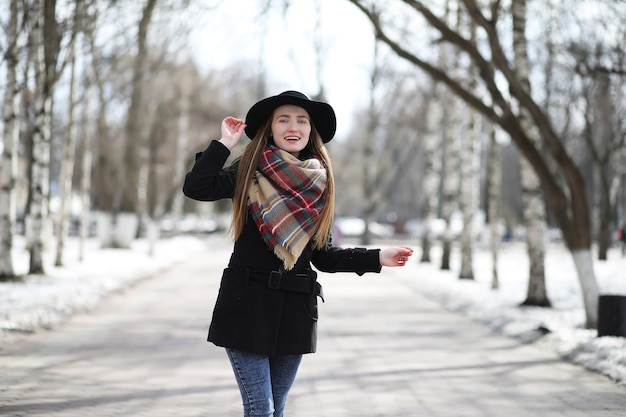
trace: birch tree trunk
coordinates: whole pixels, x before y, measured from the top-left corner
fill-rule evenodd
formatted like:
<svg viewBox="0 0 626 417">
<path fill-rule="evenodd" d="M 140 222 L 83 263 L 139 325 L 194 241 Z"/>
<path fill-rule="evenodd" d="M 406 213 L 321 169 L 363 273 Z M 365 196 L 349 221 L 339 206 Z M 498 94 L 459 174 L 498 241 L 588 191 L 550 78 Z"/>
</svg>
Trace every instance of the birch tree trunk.
<svg viewBox="0 0 626 417">
<path fill-rule="evenodd" d="M 498 229 L 498 225 L 500 214 L 500 195 L 501 179 L 500 156 L 500 149 L 496 139 L 496 131 L 494 126 L 490 124 L 489 146 L 488 159 L 488 219 L 490 234 L 490 247 L 492 262 L 492 272 L 491 289 L 499 289 L 498 261 L 500 237 Z"/>
<path fill-rule="evenodd" d="M 545 256 L 546 222 L 545 206 L 542 197 L 542 191 L 540 182 L 534 172 L 528 161 L 522 158 L 521 163 L 522 197 L 524 218 L 524 222 L 526 226 L 526 244 L 529 261 L 529 274 L 527 296 L 522 305 L 529 305 L 549 307 L 551 304 L 547 294 L 545 279 Z M 527 127 L 528 123 L 521 123 Z"/>
<path fill-rule="evenodd" d="M 524 219 L 527 231 L 526 238 L 527 251 L 530 265 L 527 297 L 522 305 L 550 306 L 545 281 L 545 251 L 546 229 L 546 211 L 541 184 L 531 165 L 523 158 L 521 162 L 522 197 L 524 208 Z M 529 78 L 530 74 L 527 45 L 526 30 L 526 0 L 514 0 L 512 4 L 513 34 L 515 73 L 528 94 L 531 95 Z M 519 118 L 521 126 L 532 139 L 538 135 L 530 123 L 530 117 L 526 109 L 521 109 Z M 539 141 L 534 139 L 535 146 L 539 146 Z"/>
<path fill-rule="evenodd" d="M 470 109 L 469 122 L 463 140 L 463 147 L 461 164 L 460 169 L 461 174 L 460 181 L 461 203 L 460 205 L 463 219 L 463 227 L 461 233 L 461 266 L 459 278 L 474 280 L 473 265 L 473 224 L 474 214 L 477 210 L 476 183 L 477 179 L 476 144 L 479 134 L 478 114 Z"/>
<path fill-rule="evenodd" d="M 433 86 L 433 99 L 429 105 L 429 115 L 427 118 L 427 132 L 423 139 L 424 157 L 424 175 L 422 185 L 421 213 L 422 223 L 421 247 L 422 251 L 420 262 L 425 263 L 431 262 L 432 235 L 431 234 L 431 218 L 436 215 L 436 211 L 435 202 L 438 195 L 438 180 L 440 172 L 440 164 L 441 160 L 437 158 L 437 151 L 439 143 L 440 133 L 440 128 L 442 125 L 442 106 L 438 99 L 443 89 L 440 85 Z"/>
<path fill-rule="evenodd" d="M 6 80 L 3 105 L 3 128 L 2 137 L 3 145 L 0 184 L 0 281 L 8 281 L 17 279 L 14 269 L 12 253 L 13 243 L 13 229 L 16 217 L 16 192 L 15 187 L 17 176 L 17 155 L 19 132 L 18 114 L 19 108 L 19 98 L 20 88 L 17 81 L 18 49 L 18 17 L 19 11 L 18 0 L 11 0 L 9 21 L 7 27 L 7 48 L 4 56 L 6 64 Z"/>
<path fill-rule="evenodd" d="M 82 128 L 83 147 L 81 179 L 80 186 L 81 210 L 81 215 L 79 237 L 79 261 L 85 260 L 85 248 L 89 235 L 91 220 L 91 180 L 93 160 L 94 128 L 93 108 L 92 99 L 93 87 L 90 83 L 86 81 L 85 92 L 83 106 Z"/>
<path fill-rule="evenodd" d="M 76 93 L 78 81 L 76 74 L 76 42 L 72 42 L 70 55 L 70 86 L 68 112 L 69 116 L 65 140 L 63 144 L 64 149 L 59 180 L 59 192 L 60 204 L 57 222 L 55 266 L 62 266 L 64 253 L 65 241 L 68 235 L 68 218 L 71 205 L 72 187 L 72 182 L 77 138 L 76 117 L 77 107 Z"/>
<path fill-rule="evenodd" d="M 444 94 L 443 105 L 445 110 L 442 129 L 442 189 L 441 216 L 445 223 L 445 228 L 442 238 L 442 249 L 441 270 L 450 270 L 450 261 L 453 235 L 452 224 L 452 215 L 458 207 L 458 201 L 460 174 L 460 168 L 459 139 L 462 133 L 463 122 L 459 111 L 460 101 L 456 96 L 447 91 Z M 446 48 L 450 54 L 449 59 L 451 63 L 449 69 L 458 79 L 459 69 L 458 54 L 453 50 Z M 457 3 L 455 26 L 459 29 L 461 20 L 460 15 L 461 13 Z M 448 1 L 446 3 L 446 18 L 449 13 Z"/>
<path fill-rule="evenodd" d="M 52 81 L 46 63 L 44 45 L 44 24 L 46 8 L 44 0 L 38 0 L 35 5 L 33 15 L 34 21 L 31 41 L 35 79 L 35 124 L 33 128 L 33 144 L 31 166 L 30 193 L 30 211 L 26 217 L 26 223 L 27 243 L 30 257 L 29 274 L 45 274 L 43 255 L 46 232 L 46 223 L 48 219 L 49 174 L 52 101 Z"/>
<path fill-rule="evenodd" d="M 446 91 L 443 98 L 444 111 L 441 129 L 441 151 L 440 155 L 441 159 L 441 217 L 445 223 L 445 228 L 441 237 L 441 263 L 440 268 L 446 271 L 450 269 L 450 258 L 452 250 L 452 233 L 451 226 L 453 207 L 458 190 L 458 177 L 456 172 L 458 165 L 456 162 L 458 155 L 454 148 L 455 144 L 453 139 L 455 135 L 449 131 L 454 131 L 456 116 L 455 99 Z"/>
<path fill-rule="evenodd" d="M 447 92 L 444 102 L 447 109 L 445 113 L 444 122 L 445 126 L 442 127 L 442 161 L 441 165 L 442 169 L 442 188 L 441 217 L 445 223 L 445 229 L 442 236 L 442 249 L 441 270 L 450 270 L 450 260 L 451 256 L 453 235 L 452 224 L 452 218 L 453 214 L 458 207 L 458 198 L 460 174 L 459 173 L 459 162 L 460 158 L 458 146 L 458 137 L 460 133 L 462 121 L 460 119 L 458 109 L 458 100 Z"/>
<path fill-rule="evenodd" d="M 439 143 L 444 134 L 447 121 L 447 110 L 444 102 L 444 97 L 448 97 L 449 93 L 443 85 L 436 82 L 433 86 L 433 98 L 429 107 L 429 116 L 426 120 L 427 130 L 423 145 L 425 156 L 421 211 L 422 222 L 422 231 L 421 242 L 422 254 L 420 262 L 426 263 L 431 261 L 432 235 L 432 229 L 431 222 L 434 217 L 439 214 L 436 205 L 436 199 L 440 197 L 439 192 L 445 174 L 443 170 L 443 156 L 438 158 Z M 442 68 L 446 67 L 451 54 L 449 48 L 439 47 L 438 63 Z M 446 1 L 446 20 L 449 13 L 449 5 Z M 449 269 L 449 253 L 448 251 L 447 262 Z"/>
<path fill-rule="evenodd" d="M 81 173 L 79 191 L 81 206 L 79 237 L 79 261 L 85 260 L 86 246 L 90 231 L 92 218 L 91 209 L 91 201 L 94 147 L 96 133 L 104 132 L 106 124 L 104 116 L 105 102 L 97 61 L 97 55 L 95 45 L 95 32 L 98 20 L 98 0 L 85 4 L 85 23 L 83 27 L 83 42 L 89 49 L 89 65 L 85 65 L 82 82 L 84 91 L 81 124 L 82 148 Z M 97 97 L 101 113 L 95 114 L 93 97 Z"/>
<path fill-rule="evenodd" d="M 463 228 L 461 234 L 461 266 L 459 279 L 474 279 L 472 254 L 473 256 L 473 217 L 478 207 L 476 194 L 478 173 L 475 148 L 480 136 L 480 131 L 479 116 L 476 111 L 467 106 L 469 111 L 468 118 L 468 124 L 465 130 L 465 134 L 461 136 L 463 149 L 461 154 L 460 173 L 460 204 L 463 220 Z M 476 44 L 476 25 L 470 21 L 471 42 Z M 469 87 L 470 91 L 475 91 L 477 86 L 476 77 L 471 73 L 470 78 Z"/>
</svg>

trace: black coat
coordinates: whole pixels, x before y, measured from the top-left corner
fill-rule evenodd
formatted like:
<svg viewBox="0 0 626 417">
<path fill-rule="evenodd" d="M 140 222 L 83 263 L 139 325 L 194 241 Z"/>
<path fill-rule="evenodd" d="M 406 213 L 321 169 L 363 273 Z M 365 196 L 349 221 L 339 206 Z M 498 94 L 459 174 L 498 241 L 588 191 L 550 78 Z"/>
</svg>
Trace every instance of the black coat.
<svg viewBox="0 0 626 417">
<path fill-rule="evenodd" d="M 209 331 L 208 340 L 219 346 L 228 347 L 265 355 L 313 353 L 316 349 L 317 301 L 316 291 L 306 293 L 272 288 L 258 278 L 269 278 L 271 271 L 278 271 L 282 264 L 278 257 L 267 247 L 249 213 L 242 235 L 236 240 L 228 266 L 224 271 Z M 212 201 L 233 197 L 237 165 L 223 168 L 230 153 L 228 149 L 218 141 L 212 141 L 205 151 L 196 155 L 196 161 L 191 171 L 186 176 L 183 191 L 187 197 L 201 201 Z M 315 276 L 311 264 L 318 270 L 326 272 L 353 272 L 361 275 L 366 272 L 380 272 L 379 250 L 356 248 L 345 249 L 334 246 L 330 242 L 324 249 L 313 249 L 309 243 L 296 263 L 293 272 Z M 286 275 L 283 280 L 291 278 Z"/>
</svg>

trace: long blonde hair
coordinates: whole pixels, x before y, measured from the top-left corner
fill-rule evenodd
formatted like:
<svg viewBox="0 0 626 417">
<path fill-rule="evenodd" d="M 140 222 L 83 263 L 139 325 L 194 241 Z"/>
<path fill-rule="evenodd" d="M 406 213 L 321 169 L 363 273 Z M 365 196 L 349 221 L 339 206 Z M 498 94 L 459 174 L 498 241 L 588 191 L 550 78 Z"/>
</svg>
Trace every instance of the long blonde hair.
<svg viewBox="0 0 626 417">
<path fill-rule="evenodd" d="M 238 165 L 233 202 L 233 217 L 230 230 L 235 240 L 242 234 L 248 214 L 248 194 L 261 154 L 270 145 L 271 129 L 271 116 L 257 131 L 256 135 L 246 147 L 238 161 Z M 330 236 L 334 218 L 335 184 L 330 159 L 321 137 L 312 122 L 312 128 L 308 144 L 300 153 L 301 158 L 317 157 L 327 171 L 327 181 L 326 188 L 322 196 L 324 205 L 316 226 L 315 233 L 312 240 L 314 248 L 321 248 L 325 246 Z"/>
</svg>

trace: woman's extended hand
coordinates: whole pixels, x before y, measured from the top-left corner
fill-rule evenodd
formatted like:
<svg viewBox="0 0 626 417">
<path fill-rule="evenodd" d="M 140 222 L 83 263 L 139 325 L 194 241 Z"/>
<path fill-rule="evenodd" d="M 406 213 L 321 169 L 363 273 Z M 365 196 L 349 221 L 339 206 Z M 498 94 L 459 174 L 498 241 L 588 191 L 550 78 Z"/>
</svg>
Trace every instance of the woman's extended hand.
<svg viewBox="0 0 626 417">
<path fill-rule="evenodd" d="M 413 249 L 409 247 L 400 246 L 398 247 L 393 247 L 381 249 L 379 256 L 380 258 L 380 264 L 383 266 L 393 267 L 398 266 L 404 266 L 407 262 L 410 257 L 413 253 Z"/>
<path fill-rule="evenodd" d="M 243 135 L 244 129 L 246 125 L 244 121 L 231 116 L 227 116 L 229 117 L 224 118 L 221 124 L 221 138 L 219 141 L 226 146 L 229 150 L 233 148 L 239 141 Z"/>
</svg>

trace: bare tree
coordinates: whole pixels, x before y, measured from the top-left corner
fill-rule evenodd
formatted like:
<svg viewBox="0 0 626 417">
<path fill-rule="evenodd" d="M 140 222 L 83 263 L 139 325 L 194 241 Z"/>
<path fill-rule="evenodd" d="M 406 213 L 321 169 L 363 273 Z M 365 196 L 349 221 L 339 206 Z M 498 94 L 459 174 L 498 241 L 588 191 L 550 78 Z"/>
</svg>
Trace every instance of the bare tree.
<svg viewBox="0 0 626 417">
<path fill-rule="evenodd" d="M 499 289 L 498 261 L 500 238 L 500 234 L 498 229 L 500 216 L 500 196 L 501 180 L 500 157 L 500 150 L 496 138 L 496 130 L 494 125 L 489 122 L 489 144 L 488 153 L 487 192 L 488 196 L 487 213 L 489 228 L 489 236 L 490 248 L 492 259 L 492 272 L 491 289 Z"/>
<path fill-rule="evenodd" d="M 66 33 L 62 30 L 67 25 L 57 19 L 56 0 L 37 0 L 33 5 L 31 17 L 31 29 L 30 43 L 35 83 L 35 98 L 34 121 L 32 137 L 32 146 L 30 158 L 29 197 L 28 211 L 26 217 L 26 228 L 30 258 L 29 274 L 44 274 L 43 254 L 44 243 L 50 232 L 49 205 L 49 190 L 53 102 L 55 87 L 68 61 L 67 57 L 75 38 L 76 32 L 70 30 L 65 49 L 61 43 Z"/>
<path fill-rule="evenodd" d="M 400 40 L 393 32 L 393 26 L 386 22 L 384 12 L 368 5 L 365 0 L 349 0 L 372 21 L 378 39 L 388 45 L 397 55 L 446 85 L 458 96 L 508 133 L 531 165 L 540 179 L 565 241 L 572 255 L 582 291 L 586 315 L 586 327 L 597 328 L 598 285 L 596 281 L 591 250 L 592 243 L 588 200 L 583 176 L 555 130 L 549 116 L 529 93 L 523 82 L 513 70 L 514 66 L 505 52 L 506 46 L 498 30 L 498 25 L 503 17 L 499 1 L 484 9 L 474 0 L 461 0 L 464 8 L 486 39 L 485 48 L 479 48 L 451 27 L 428 6 L 424 2 L 412 0 L 398 1 L 409 8 L 405 12 L 411 11 L 426 21 L 441 37 L 442 42 L 450 43 L 475 66 L 483 87 L 488 92 L 488 96 L 478 96 L 468 89 L 463 80 L 455 78 L 426 57 L 421 56 L 410 49 L 411 44 Z M 542 141 L 541 149 L 536 145 L 526 129 L 522 126 L 519 109 L 526 110 Z M 559 169 L 555 172 L 552 168 L 553 164 Z"/>
<path fill-rule="evenodd" d="M 91 200 L 92 183 L 91 179 L 93 164 L 93 146 L 95 133 L 93 104 L 92 95 L 95 89 L 88 77 L 84 77 L 85 93 L 83 101 L 82 132 L 82 147 L 81 170 L 79 192 L 81 203 L 80 229 L 79 232 L 79 260 L 85 260 L 85 247 L 87 239 L 89 235 L 91 223 Z"/>
<path fill-rule="evenodd" d="M 452 222 L 452 217 L 459 207 L 459 202 L 458 198 L 460 177 L 460 138 L 464 128 L 463 123 L 462 102 L 448 90 L 442 93 L 442 103 L 444 110 L 441 128 L 442 135 L 440 156 L 442 160 L 440 174 L 442 194 L 440 205 L 441 218 L 445 221 L 445 230 L 442 237 L 442 247 L 441 270 L 450 270 L 450 263 L 453 237 Z M 443 46 L 446 56 L 442 68 L 458 77 L 461 72 L 459 57 L 451 47 Z M 443 19 L 450 22 L 459 30 L 461 25 L 461 15 L 460 8 L 451 6 L 450 1 L 446 1 Z"/>
<path fill-rule="evenodd" d="M 149 150 L 146 141 L 145 131 L 146 127 L 146 118 L 142 111 L 145 84 L 146 67 L 148 56 L 148 32 L 157 0 L 147 0 L 143 6 L 142 13 L 137 30 L 137 51 L 134 57 L 131 86 L 132 91 L 126 120 L 125 131 L 126 148 L 124 156 L 125 160 L 125 167 L 124 184 L 118 191 L 120 197 L 115 199 L 118 203 L 113 212 L 126 211 L 135 213 L 141 218 L 147 213 L 147 158 Z"/>
<path fill-rule="evenodd" d="M 4 58 L 6 65 L 6 81 L 4 95 L 4 105 L 2 141 L 3 146 L 0 184 L 0 281 L 16 279 L 13 263 L 12 253 L 13 243 L 13 230 L 16 214 L 16 196 L 15 184 L 18 173 L 17 166 L 17 155 L 19 132 L 18 114 L 20 89 L 17 79 L 18 53 L 19 0 L 11 0 L 10 5 L 6 47 Z"/>
<path fill-rule="evenodd" d="M 33 132 L 33 139 L 29 196 L 30 196 L 29 212 L 26 217 L 28 244 L 30 255 L 29 274 L 44 274 L 43 251 L 45 227 L 48 220 L 49 177 L 50 146 L 53 88 L 55 75 L 47 64 L 45 40 L 45 21 L 55 20 L 54 13 L 55 2 L 51 2 L 52 11 L 45 1 L 38 0 L 33 13 L 33 29 L 31 35 L 31 44 L 35 77 L 35 124 Z M 48 45 L 53 44 L 49 40 Z M 52 55 L 49 51 L 48 56 Z M 53 24 L 49 23 L 48 27 Z"/>
<path fill-rule="evenodd" d="M 438 96 L 444 87 L 440 85 L 433 85 L 431 96 L 433 100 L 429 100 L 427 123 L 426 121 L 427 128 L 423 138 L 424 160 L 424 168 L 422 186 L 421 209 L 420 215 L 422 219 L 421 238 L 421 247 L 422 251 L 420 262 L 426 263 L 431 261 L 432 234 L 431 229 L 431 220 L 436 213 L 436 200 L 438 196 L 438 179 L 440 175 L 440 160 L 436 158 L 436 153 L 439 143 L 441 120 L 443 111 L 441 103 L 438 99 Z"/>
<path fill-rule="evenodd" d="M 87 52 L 89 62 L 85 65 L 82 82 L 83 86 L 81 127 L 81 144 L 82 148 L 79 193 L 81 204 L 79 239 L 79 260 L 84 261 L 86 242 L 89 236 L 91 225 L 93 158 L 96 132 L 104 132 L 105 128 L 104 101 L 102 89 L 96 87 L 101 86 L 99 70 L 96 63 L 97 59 L 95 52 L 95 32 L 98 21 L 98 0 L 93 0 L 85 4 L 83 19 L 82 38 L 84 46 Z M 96 118 L 94 111 L 94 96 L 98 98 L 101 109 Z"/>
<path fill-rule="evenodd" d="M 71 43 L 68 59 L 70 62 L 70 86 L 68 104 L 68 113 L 69 117 L 66 129 L 65 139 L 63 143 L 63 154 L 61 162 L 61 170 L 59 180 L 59 210 L 57 220 L 55 266 L 62 266 L 64 253 L 65 243 L 68 233 L 69 227 L 68 222 L 70 213 L 72 190 L 72 182 L 77 140 L 77 115 L 78 105 L 76 100 L 79 78 L 77 74 L 76 40 Z M 75 5 L 73 30 L 78 31 L 78 24 L 81 17 L 79 11 L 82 1 L 76 0 Z"/>
<path fill-rule="evenodd" d="M 421 215 L 423 222 L 421 241 L 422 253 L 421 262 L 430 262 L 431 238 L 431 226 L 432 218 L 439 213 L 439 207 L 436 201 L 440 196 L 439 192 L 442 187 L 442 179 L 446 177 L 443 168 L 445 161 L 443 157 L 446 153 L 442 152 L 442 158 L 437 158 L 437 152 L 440 142 L 446 145 L 448 141 L 445 137 L 447 133 L 448 102 L 450 93 L 442 83 L 434 83 L 433 88 L 430 116 L 427 120 L 427 133 L 424 139 L 425 167 L 423 185 L 423 198 Z M 438 57 L 438 65 L 442 68 L 446 68 L 448 60 L 450 60 L 450 49 L 443 46 L 437 49 Z M 446 246 L 441 260 L 446 259 L 445 266 L 449 269 L 449 249 L 445 252 Z M 446 2 L 444 19 L 448 19 L 449 9 L 449 2 Z"/>
<path fill-rule="evenodd" d="M 473 231 L 474 215 L 477 211 L 478 205 L 477 191 L 478 173 L 477 160 L 476 156 L 478 152 L 476 151 L 477 145 L 480 141 L 481 130 L 480 121 L 480 114 L 470 108 L 468 112 L 468 121 L 465 134 L 460 137 L 462 147 L 460 165 L 460 204 L 463 220 L 463 227 L 461 233 L 461 265 L 459 274 L 459 278 L 464 279 L 474 279 L 473 266 Z M 469 21 L 470 39 L 472 43 L 477 44 L 476 37 L 476 26 L 474 22 Z M 478 96 L 476 77 L 471 75 L 468 86 L 469 90 Z"/>
<path fill-rule="evenodd" d="M 156 110 L 156 117 L 152 118 L 152 126 L 149 136 L 149 157 L 147 162 L 149 169 L 148 202 L 148 212 L 146 217 L 149 245 L 149 254 L 153 253 L 155 243 L 160 234 L 160 224 L 170 202 L 173 210 L 178 212 L 179 218 L 182 213 L 182 203 L 180 189 L 187 168 L 186 163 L 187 153 L 190 141 L 191 107 L 192 95 L 195 89 L 200 89 L 200 81 L 195 67 L 190 62 L 180 66 L 166 65 L 161 65 L 162 69 L 158 75 L 148 84 L 150 91 L 158 91 L 158 96 L 149 97 L 150 101 L 159 103 Z"/>
<path fill-rule="evenodd" d="M 597 227 L 598 259 L 606 260 L 612 238 L 611 234 L 615 224 L 614 215 L 617 202 L 614 183 L 618 176 L 618 171 L 620 152 L 626 147 L 626 138 L 625 129 L 620 127 L 619 110 L 620 102 L 616 100 L 620 95 L 620 87 L 619 74 L 611 74 L 618 71 L 619 66 L 626 70 L 624 63 L 624 51 L 618 51 L 604 52 L 602 44 L 596 44 L 594 50 L 590 50 L 581 45 L 571 46 L 578 63 L 576 70 L 582 80 L 582 92 L 585 109 L 585 127 L 583 137 L 589 151 L 589 155 L 594 164 L 594 185 L 598 218 Z M 618 58 L 615 69 L 605 67 L 602 63 L 608 55 L 616 55 Z"/>
<path fill-rule="evenodd" d="M 546 212 L 540 180 L 530 164 L 523 158 L 521 162 L 522 192 L 524 207 L 524 220 L 526 227 L 526 243 L 530 266 L 527 296 L 522 304 L 549 307 L 551 304 L 547 294 L 545 279 L 545 250 L 546 228 Z M 513 27 L 513 41 L 515 73 L 527 94 L 531 94 L 530 79 L 530 69 L 526 31 L 526 17 L 527 13 L 526 0 L 513 0 L 511 8 Z M 533 142 L 535 147 L 539 148 L 539 142 L 536 138 L 537 133 L 532 123 L 528 109 L 522 108 L 519 115 L 519 121 L 522 128 L 527 132 L 528 136 Z"/>
</svg>

